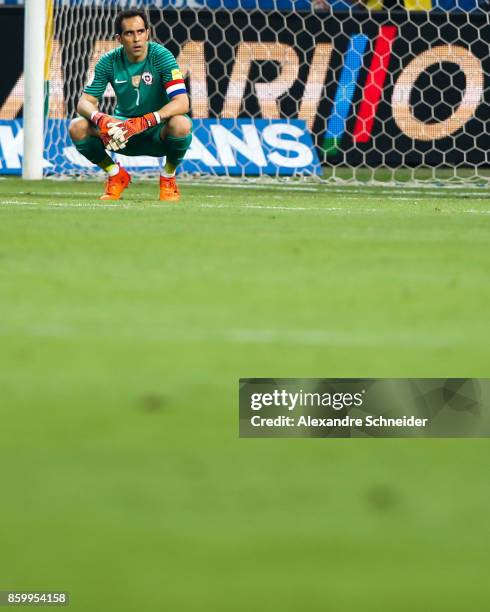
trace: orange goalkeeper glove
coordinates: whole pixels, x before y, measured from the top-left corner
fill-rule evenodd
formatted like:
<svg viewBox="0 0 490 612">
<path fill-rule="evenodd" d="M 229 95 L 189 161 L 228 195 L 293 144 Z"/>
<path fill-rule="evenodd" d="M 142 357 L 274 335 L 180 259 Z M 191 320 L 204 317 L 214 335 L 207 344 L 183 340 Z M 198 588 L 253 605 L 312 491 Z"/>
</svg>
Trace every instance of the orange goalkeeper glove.
<svg viewBox="0 0 490 612">
<path fill-rule="evenodd" d="M 113 139 L 115 138 L 117 142 L 121 142 L 125 143 L 133 136 L 159 124 L 162 120 L 158 112 L 151 112 L 139 117 L 128 119 L 111 129 L 109 133 L 113 135 Z"/>
<path fill-rule="evenodd" d="M 121 125 L 121 121 L 115 118 L 101 112 L 95 111 L 91 116 L 91 120 L 94 124 L 99 130 L 101 138 L 105 148 L 108 148 L 110 143 L 112 139 L 111 131 L 117 126 Z"/>
</svg>

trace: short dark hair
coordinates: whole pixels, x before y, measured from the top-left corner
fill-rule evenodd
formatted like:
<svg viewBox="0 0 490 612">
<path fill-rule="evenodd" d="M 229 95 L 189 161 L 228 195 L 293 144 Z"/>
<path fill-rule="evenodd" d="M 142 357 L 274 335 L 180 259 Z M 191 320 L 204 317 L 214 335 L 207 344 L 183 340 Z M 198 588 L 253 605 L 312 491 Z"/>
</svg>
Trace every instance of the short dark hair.
<svg viewBox="0 0 490 612">
<path fill-rule="evenodd" d="M 119 35 L 123 34 L 122 23 L 124 19 L 136 17 L 141 17 L 144 23 L 146 29 L 149 29 L 149 22 L 148 17 L 145 11 L 141 9 L 128 9 L 118 13 L 115 20 L 115 33 Z"/>
</svg>

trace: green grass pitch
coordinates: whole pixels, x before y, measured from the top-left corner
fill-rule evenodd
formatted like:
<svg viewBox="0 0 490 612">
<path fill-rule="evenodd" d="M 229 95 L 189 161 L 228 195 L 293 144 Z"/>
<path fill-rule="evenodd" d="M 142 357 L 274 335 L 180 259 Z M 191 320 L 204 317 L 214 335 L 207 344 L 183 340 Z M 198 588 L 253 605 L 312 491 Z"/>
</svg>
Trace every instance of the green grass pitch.
<svg viewBox="0 0 490 612">
<path fill-rule="evenodd" d="M 156 183 L 134 183 L 120 203 L 99 203 L 100 184 L 89 182 L 28 182 L 0 179 L 0 358 L 2 499 L 0 514 L 2 552 L 1 589 L 70 590 L 75 612 L 298 612 L 453 611 L 486 609 L 490 595 L 488 576 L 488 440 L 239 440 L 238 435 L 238 377 L 489 377 L 490 203 L 488 190 L 338 188 L 301 184 L 268 186 L 184 183 L 182 204 L 159 204 Z"/>
</svg>

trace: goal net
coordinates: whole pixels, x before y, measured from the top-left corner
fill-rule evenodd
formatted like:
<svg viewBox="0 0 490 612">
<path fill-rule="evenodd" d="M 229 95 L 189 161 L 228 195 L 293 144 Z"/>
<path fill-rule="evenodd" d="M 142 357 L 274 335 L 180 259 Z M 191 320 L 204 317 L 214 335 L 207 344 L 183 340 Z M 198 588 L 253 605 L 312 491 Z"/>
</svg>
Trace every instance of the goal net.
<svg viewBox="0 0 490 612">
<path fill-rule="evenodd" d="M 56 175 L 90 174 L 98 170 L 78 154 L 67 137 L 67 120 L 76 116 L 76 105 L 85 83 L 90 80 L 97 59 L 116 45 L 113 28 L 114 16 L 119 8 L 146 7 L 150 18 L 153 38 L 171 50 L 181 67 L 191 96 L 195 138 L 180 171 L 207 176 L 314 176 L 331 181 L 437 181 L 441 184 L 486 184 L 489 176 L 489 69 L 490 13 L 467 4 L 467 0 L 453 0 L 450 11 L 426 4 L 432 0 L 414 0 L 422 4 L 384 8 L 381 2 L 316 1 L 256 0 L 179 0 L 171 1 L 59 0 L 55 2 L 49 61 L 49 101 L 45 153 L 49 165 L 45 172 Z M 124 164 L 141 173 L 156 171 L 158 161 L 152 158 L 123 158 Z M 114 105 L 114 93 L 109 85 L 104 97 L 102 109 L 110 113 Z"/>
</svg>

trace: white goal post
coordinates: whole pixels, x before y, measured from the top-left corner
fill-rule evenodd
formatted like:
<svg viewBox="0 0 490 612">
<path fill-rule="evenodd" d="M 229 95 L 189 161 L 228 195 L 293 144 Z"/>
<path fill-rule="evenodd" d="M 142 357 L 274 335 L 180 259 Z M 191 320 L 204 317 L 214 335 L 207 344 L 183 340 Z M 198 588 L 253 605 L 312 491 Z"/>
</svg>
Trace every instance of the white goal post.
<svg viewBox="0 0 490 612">
<path fill-rule="evenodd" d="M 488 11 L 368 10 L 359 2 L 342 11 L 317 10 L 318 1 L 304 11 L 260 9 L 261 0 L 257 0 L 255 10 L 242 10 L 238 0 L 178 0 L 153 0 L 46 0 L 54 5 L 53 36 L 47 47 L 49 99 L 44 134 L 44 162 L 40 157 L 39 113 L 44 109 L 43 72 L 43 50 L 39 41 L 44 0 L 26 0 L 26 32 L 24 132 L 25 138 L 24 178 L 40 178 L 44 164 L 44 176 L 93 176 L 99 171 L 79 155 L 67 136 L 66 122 L 76 115 L 76 103 L 101 54 L 115 47 L 113 23 L 118 8 L 144 7 L 149 13 L 153 39 L 165 44 L 177 57 L 190 91 L 194 124 L 194 141 L 180 169 L 190 175 L 225 176 L 310 176 L 337 182 L 353 181 L 374 184 L 378 181 L 439 184 L 488 185 L 490 162 L 489 139 L 490 19 Z M 141 175 L 157 171 L 157 160 L 150 158 L 121 158 L 133 171 Z M 114 94 L 109 85 L 102 106 L 109 113 L 114 107 Z M 282 0 L 266 3 L 277 8 Z"/>
<path fill-rule="evenodd" d="M 26 0 L 25 7 L 24 67 L 24 150 L 22 175 L 24 179 L 43 179 L 44 125 L 44 72 L 45 50 L 45 36 L 46 6 L 44 0 Z"/>
</svg>

